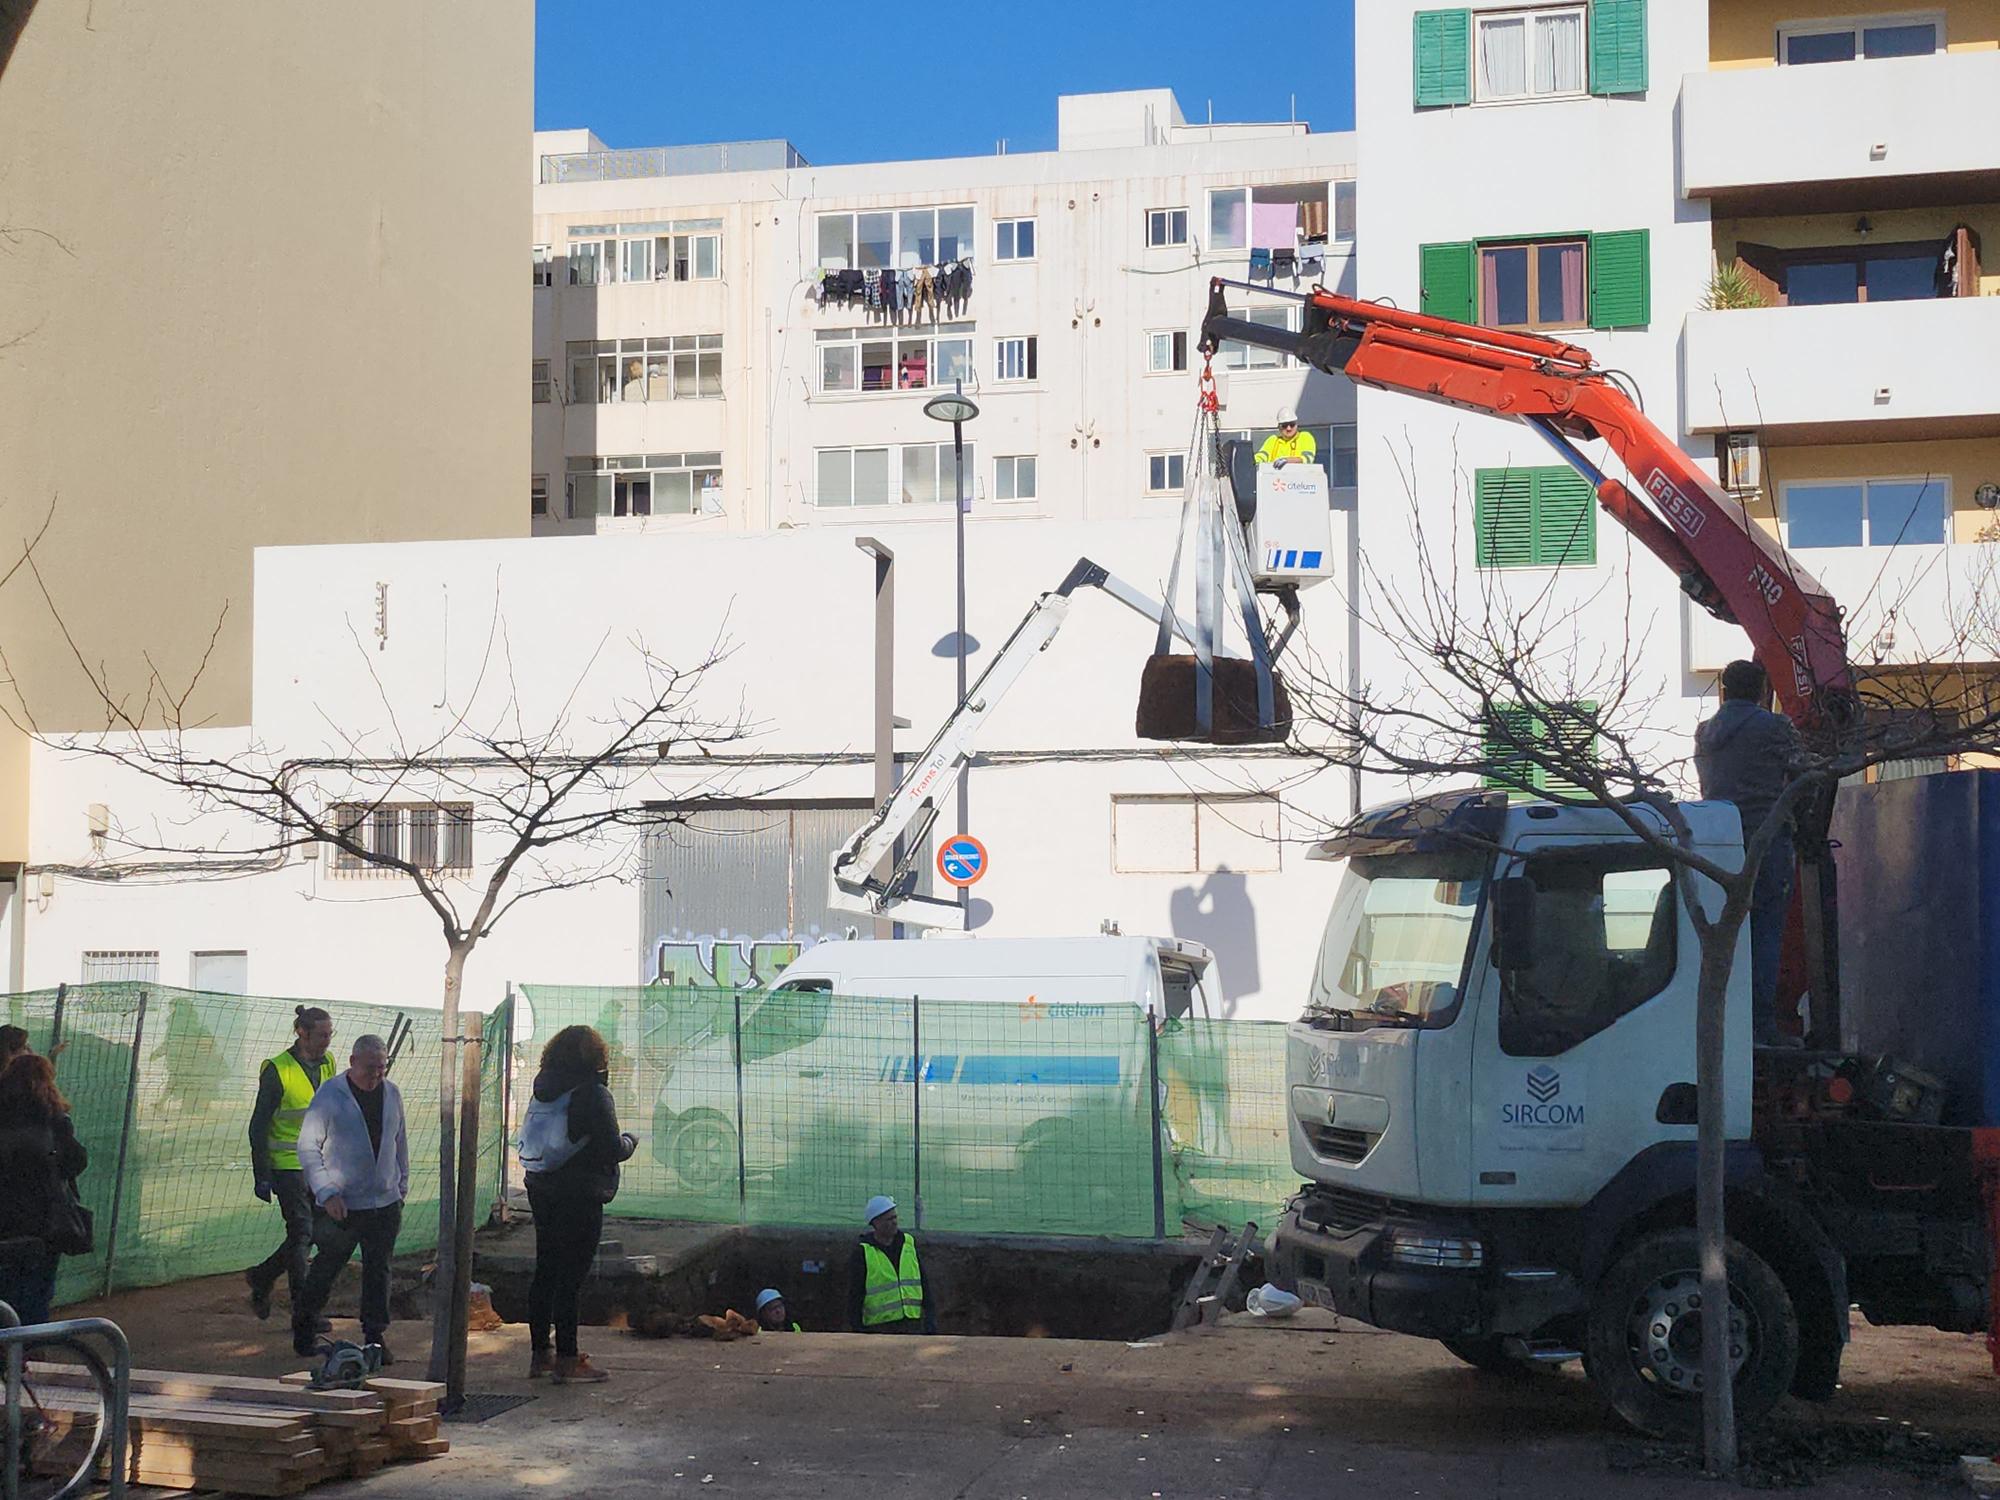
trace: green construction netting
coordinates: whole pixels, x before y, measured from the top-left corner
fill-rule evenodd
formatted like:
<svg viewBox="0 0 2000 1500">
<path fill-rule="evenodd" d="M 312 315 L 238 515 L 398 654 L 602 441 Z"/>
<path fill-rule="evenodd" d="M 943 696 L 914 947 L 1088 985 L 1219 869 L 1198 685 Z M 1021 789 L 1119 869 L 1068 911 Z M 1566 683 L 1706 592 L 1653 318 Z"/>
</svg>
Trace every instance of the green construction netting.
<svg viewBox="0 0 2000 1500">
<path fill-rule="evenodd" d="M 263 1259 L 283 1239 L 278 1210 L 254 1197 L 247 1131 L 262 1062 L 291 1043 L 295 1004 L 321 1004 L 335 1018 L 334 1056 L 345 1059 L 347 1041 L 370 1031 L 388 1038 L 399 1012 L 383 1006 L 196 992 L 124 981 L 0 996 L 0 1018 L 28 1029 L 33 1048 L 46 1053 L 60 1033 L 56 1075 L 91 1161 L 78 1186 L 96 1217 L 95 1253 L 63 1260 L 56 1301 L 66 1304 L 104 1292 L 241 1269 Z M 391 1074 L 404 1093 L 410 1138 L 411 1188 L 399 1250 L 423 1250 L 435 1243 L 438 1171 L 439 1013 L 414 1011 Z M 500 1045 L 484 1048 L 480 1168 L 484 1203 L 499 1191 Z M 487 1036 L 505 1036 L 505 1010 L 487 1018 Z"/>
<path fill-rule="evenodd" d="M 1144 1236 L 1188 1222 L 1271 1223 L 1294 1187 L 1284 1126 L 1284 1027 L 1263 1022 L 1169 1021 L 1160 1033 L 1156 1092 L 1146 1016 L 1135 1007 L 1097 1004 L 910 1001 L 762 990 L 527 987 L 515 1011 L 514 1125 L 524 1111 L 541 1045 L 564 1025 L 594 1025 L 611 1045 L 611 1087 L 625 1126 L 641 1138 L 612 1213 L 727 1222 L 853 1224 L 869 1196 L 887 1192 L 908 1206 L 920 1197 L 926 1227 L 987 1232 Z"/>
</svg>

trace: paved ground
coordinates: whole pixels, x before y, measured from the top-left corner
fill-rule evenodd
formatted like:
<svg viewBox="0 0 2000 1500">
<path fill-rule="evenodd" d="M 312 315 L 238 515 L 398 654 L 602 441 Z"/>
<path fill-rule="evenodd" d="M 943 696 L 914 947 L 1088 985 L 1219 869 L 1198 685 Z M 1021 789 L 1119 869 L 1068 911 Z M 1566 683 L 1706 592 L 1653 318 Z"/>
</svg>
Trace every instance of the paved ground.
<svg viewBox="0 0 2000 1500">
<path fill-rule="evenodd" d="M 1012 1500 L 1016 1497 L 1119 1497 L 1534 1496 L 1536 1500 L 1686 1494 L 1695 1476 L 1611 1428 L 1575 1370 L 1500 1381 L 1462 1367 L 1432 1344 L 1347 1326 L 1310 1312 L 1288 1325 L 1247 1320 L 1138 1347 L 1103 1342 L 940 1338 L 889 1340 L 830 1334 L 759 1338 L 725 1345 L 587 1330 L 586 1347 L 617 1376 L 608 1386 L 557 1388 L 524 1380 L 525 1332 L 517 1326 L 473 1337 L 474 1391 L 535 1393 L 536 1400 L 481 1425 L 451 1425 L 452 1456 L 313 1493 L 390 1500 L 405 1496 L 780 1497 L 869 1495 L 870 1500 Z M 1789 1412 L 1782 1437 L 1761 1444 L 1757 1478 L 1812 1476 L 1825 1496 L 1963 1492 L 1938 1459 L 1969 1447 L 2000 1445 L 2000 1388 L 1976 1339 L 1862 1328 L 1843 1391 L 1831 1406 Z M 243 1307 L 239 1282 L 221 1278 L 117 1297 L 93 1306 L 126 1326 L 141 1365 L 273 1374 L 295 1367 L 280 1317 L 259 1325 Z M 400 1373 L 420 1374 L 422 1332 L 406 1327 Z"/>
</svg>

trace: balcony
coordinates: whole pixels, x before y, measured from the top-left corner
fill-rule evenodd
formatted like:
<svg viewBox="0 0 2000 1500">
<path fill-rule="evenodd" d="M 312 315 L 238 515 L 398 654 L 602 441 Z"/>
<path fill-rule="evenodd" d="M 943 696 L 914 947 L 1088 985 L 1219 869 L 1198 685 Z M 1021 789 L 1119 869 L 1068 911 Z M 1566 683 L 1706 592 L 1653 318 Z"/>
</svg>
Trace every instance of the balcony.
<svg viewBox="0 0 2000 1500">
<path fill-rule="evenodd" d="M 1685 76 L 1680 104 L 1682 192 L 1688 198 L 1709 198 L 1716 215 L 1747 212 L 1766 214 L 1928 206 L 2000 196 L 2000 52 L 1986 51 L 1822 64 L 1704 72 Z"/>
<path fill-rule="evenodd" d="M 1684 338 L 1685 424 L 1690 433 L 1759 428 L 1767 443 L 1846 442 L 2000 435 L 2000 297 L 1965 298 L 1696 312 L 1686 318 Z"/>
<path fill-rule="evenodd" d="M 1799 567 L 1814 577 L 1846 612 L 1845 626 L 1851 658 L 1858 667 L 2000 662 L 2000 632 L 1993 623 L 2000 618 L 2000 543 L 1977 541 L 1928 546 L 1803 548 L 1792 553 Z M 1748 655 L 1748 638 L 1739 627 L 1721 622 L 1685 599 L 1687 669 L 1696 672 L 1719 671 L 1728 661 Z"/>
</svg>

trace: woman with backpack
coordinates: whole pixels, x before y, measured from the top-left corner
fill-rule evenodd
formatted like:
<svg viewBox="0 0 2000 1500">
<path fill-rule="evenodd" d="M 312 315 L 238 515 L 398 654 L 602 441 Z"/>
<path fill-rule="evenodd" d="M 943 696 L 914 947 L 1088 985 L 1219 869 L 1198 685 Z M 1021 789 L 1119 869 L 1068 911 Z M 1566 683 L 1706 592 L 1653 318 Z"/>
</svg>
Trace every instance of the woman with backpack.
<svg viewBox="0 0 2000 1500">
<path fill-rule="evenodd" d="M 609 1054 L 604 1038 L 590 1026 L 572 1025 L 557 1032 L 545 1046 L 518 1144 L 536 1235 L 536 1262 L 527 1305 L 531 1344 L 530 1380 L 549 1374 L 556 1383 L 597 1383 L 610 1377 L 577 1348 L 580 1290 L 596 1255 L 606 1206 L 618 1192 L 619 1166 L 636 1152 L 637 1139 L 619 1130 L 613 1098 L 607 1085 Z"/>
<path fill-rule="evenodd" d="M 75 1136 L 67 1102 L 56 1087 L 53 1064 L 45 1057 L 22 1052 L 0 1074 L 0 1300 L 12 1306 L 25 1325 L 49 1321 L 60 1255 L 88 1252 L 88 1222 L 76 1202 L 73 1184 L 87 1166 L 88 1152 Z"/>
</svg>

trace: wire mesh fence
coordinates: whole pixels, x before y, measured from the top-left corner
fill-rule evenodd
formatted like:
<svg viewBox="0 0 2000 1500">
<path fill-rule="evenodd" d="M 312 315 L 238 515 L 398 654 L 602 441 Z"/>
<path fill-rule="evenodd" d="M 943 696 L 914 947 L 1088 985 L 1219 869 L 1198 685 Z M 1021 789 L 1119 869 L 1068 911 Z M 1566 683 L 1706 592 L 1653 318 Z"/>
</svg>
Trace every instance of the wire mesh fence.
<svg viewBox="0 0 2000 1500">
<path fill-rule="evenodd" d="M 56 1077 L 90 1161 L 78 1189 L 97 1220 L 93 1254 L 62 1260 L 56 1300 L 64 1304 L 109 1291 L 243 1269 L 265 1258 L 284 1238 L 278 1210 L 254 1197 L 248 1129 L 263 1062 L 292 1043 L 296 1000 L 200 992 L 133 981 L 61 987 L 0 997 L 0 1019 L 26 1028 L 33 1049 L 56 1056 Z M 438 1014 L 334 1002 L 322 1003 L 334 1015 L 336 1059 L 357 1035 L 407 1030 L 391 1072 L 405 1094 L 412 1183 L 398 1250 L 426 1250 L 435 1243 L 440 1119 L 435 1104 L 442 1038 Z M 480 1166 L 483 1202 L 499 1190 L 503 1045 L 484 1048 Z M 487 1036 L 506 1036 L 505 1009 L 488 1019 Z"/>
<path fill-rule="evenodd" d="M 1295 1185 L 1286 1138 L 1283 1025 L 1182 1019 L 1155 1029 L 1137 1006 L 879 999 L 814 992 L 665 987 L 603 988 L 532 986 L 520 991 L 514 1013 L 510 1141 L 525 1109 L 541 1047 L 562 1027 L 586 1023 L 604 1035 L 611 1053 L 610 1085 L 624 1126 L 641 1139 L 611 1213 L 720 1222 L 850 1225 L 869 1196 L 884 1192 L 915 1208 L 928 1228 L 989 1232 L 1142 1236 L 1180 1232 L 1183 1223 L 1270 1223 Z"/>
</svg>

